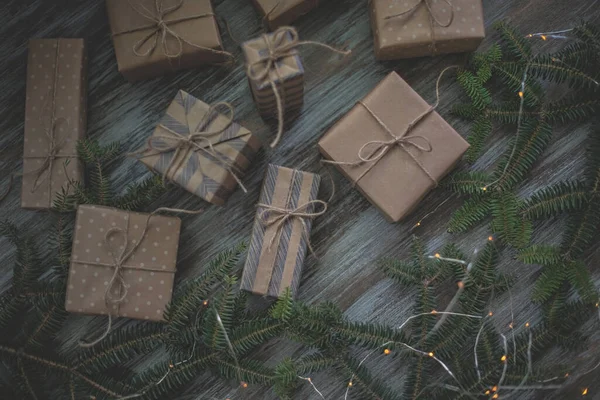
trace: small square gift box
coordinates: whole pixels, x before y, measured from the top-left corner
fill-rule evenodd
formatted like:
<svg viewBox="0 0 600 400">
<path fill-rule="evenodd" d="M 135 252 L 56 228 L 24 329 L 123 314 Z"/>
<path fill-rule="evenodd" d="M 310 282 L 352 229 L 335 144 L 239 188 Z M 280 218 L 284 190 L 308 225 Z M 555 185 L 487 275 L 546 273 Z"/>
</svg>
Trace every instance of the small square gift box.
<svg viewBox="0 0 600 400">
<path fill-rule="evenodd" d="M 30 39 L 27 71 L 25 120 L 21 207 L 29 209 L 50 209 L 57 193 L 67 188 L 69 179 L 81 181 L 83 177 L 83 166 L 77 155 L 77 142 L 85 137 L 87 124 L 86 119 L 87 59 L 84 39 Z"/>
<path fill-rule="evenodd" d="M 247 74 L 254 99 L 260 113 L 265 118 L 276 115 L 278 122 L 278 129 L 276 137 L 270 147 L 275 147 L 281 139 L 284 127 L 284 116 L 288 113 L 299 110 L 303 107 L 304 91 L 304 68 L 297 47 L 303 45 L 316 45 L 327 49 L 338 54 L 347 55 L 352 52 L 336 49 L 323 43 L 311 41 L 300 41 L 298 33 L 295 28 L 286 26 L 278 29 L 272 33 L 265 34 L 260 37 L 243 43 L 242 48 L 245 55 L 247 66 Z"/>
<path fill-rule="evenodd" d="M 162 321 L 166 307 L 171 298 L 175 271 L 181 223 L 179 218 L 167 216 L 129 212 L 101 206 L 80 205 L 77 212 L 67 290 L 66 303 L 66 311 L 83 314 L 120 316 L 143 320 Z"/>
<path fill-rule="evenodd" d="M 252 233 L 252 237 L 242 277 L 241 288 L 258 295 L 280 297 L 288 287 L 294 296 L 298 289 L 307 251 L 312 250 L 309 239 L 313 219 L 325 213 L 327 209 L 327 203 L 317 199 L 321 179 L 319 175 L 269 164 L 263 185 Z"/>
<path fill-rule="evenodd" d="M 327 163 L 335 165 L 371 203 L 377 207 L 390 222 L 398 222 L 415 208 L 423 197 L 445 176 L 460 159 L 470 145 L 435 111 L 439 100 L 439 83 L 446 68 L 438 78 L 438 101 L 432 106 L 426 103 L 397 73 L 392 72 L 377 85 L 363 100 L 359 102 L 327 132 L 317 145 Z"/>
<path fill-rule="evenodd" d="M 239 184 L 245 190 L 240 180 L 261 146 L 258 138 L 245 128 L 233 121 L 233 107 L 228 103 L 221 102 L 209 105 L 180 90 L 147 143 L 147 147 L 135 153 L 139 160 L 152 170 L 162 175 L 164 179 L 170 180 L 192 193 L 213 204 L 223 205 Z"/>
<path fill-rule="evenodd" d="M 370 4 L 372 29 L 374 38 L 374 46 L 377 59 L 385 60 L 431 56 L 442 54 L 474 51 L 485 37 L 485 31 L 483 17 L 483 8 L 481 0 L 408 0 L 404 1 L 386 0 L 372 0 Z"/>
<path fill-rule="evenodd" d="M 234 60 L 232 54 L 223 50 L 217 22 L 210 0 L 107 0 L 107 12 L 119 70 L 126 79 L 132 82 L 162 75 L 167 72 L 197 67 L 202 65 L 223 63 Z"/>
<path fill-rule="evenodd" d="M 253 0 L 254 4 L 263 18 L 269 29 L 273 30 L 281 26 L 289 25 L 297 19 L 315 8 L 319 5 L 319 0 Z"/>
</svg>

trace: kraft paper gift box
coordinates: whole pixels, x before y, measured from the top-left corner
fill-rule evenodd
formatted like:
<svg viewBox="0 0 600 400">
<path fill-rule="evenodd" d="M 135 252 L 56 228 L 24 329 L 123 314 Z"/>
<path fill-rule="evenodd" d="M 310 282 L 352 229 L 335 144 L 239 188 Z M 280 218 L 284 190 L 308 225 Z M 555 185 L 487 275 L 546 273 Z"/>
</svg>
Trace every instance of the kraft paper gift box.
<svg viewBox="0 0 600 400">
<path fill-rule="evenodd" d="M 430 105 L 413 90 L 397 73 L 392 72 L 377 85 L 362 101 L 357 104 L 330 129 L 318 143 L 319 149 L 325 159 L 330 160 L 343 175 L 347 177 L 364 196 L 383 213 L 389 222 L 398 222 L 415 208 L 423 197 L 445 176 L 460 159 L 470 145 L 435 111 L 428 114 L 407 133 L 408 126 L 429 109 Z M 372 159 L 368 162 L 360 162 L 359 151 L 364 159 Z M 389 146 L 382 157 L 378 156 Z M 399 142 L 393 144 L 396 137 Z"/>
<path fill-rule="evenodd" d="M 24 135 L 23 175 L 22 182 L 21 207 L 31 209 L 47 209 L 51 207 L 57 193 L 67 186 L 68 179 L 81 181 L 83 177 L 83 166 L 77 155 L 77 141 L 84 138 L 86 134 L 86 109 L 87 59 L 84 39 L 60 39 L 30 39 L 29 46 L 26 87 L 26 101 Z"/>
<path fill-rule="evenodd" d="M 283 103 L 284 113 L 301 109 L 303 105 L 304 95 L 304 68 L 299 54 L 296 49 L 291 49 L 288 55 L 277 60 L 263 80 L 248 79 L 259 113 L 264 117 L 277 115 L 277 105 L 274 88 L 279 91 Z M 247 65 L 253 65 L 257 68 L 266 68 L 269 54 L 269 47 L 285 46 L 292 41 L 292 33 L 282 28 L 282 30 L 253 39 L 242 44 L 242 48 L 244 53 Z"/>
<path fill-rule="evenodd" d="M 319 0 L 253 0 L 253 2 L 269 28 L 269 29 L 274 30 L 281 26 L 289 25 L 297 19 L 304 15 L 319 5 Z"/>
<path fill-rule="evenodd" d="M 324 212 L 316 202 L 321 179 L 319 175 L 269 164 L 260 197 L 252 232 L 252 237 L 242 277 L 241 288 L 258 295 L 280 297 L 288 287 L 294 296 L 299 286 L 302 271 L 309 243 L 309 238 L 312 225 L 312 218 L 295 217 L 284 220 L 279 224 L 281 214 L 270 213 L 269 207 L 286 210 L 294 210 L 300 207 L 302 212 L 311 213 L 320 213 Z M 274 218 L 274 224 L 265 223 L 265 219 Z"/>
<path fill-rule="evenodd" d="M 233 117 L 233 109 L 226 110 L 228 106 L 225 102 L 215 109 L 180 89 L 148 142 L 148 147 L 138 152 L 139 160 L 154 171 L 207 201 L 217 205 L 223 205 L 234 191 L 261 145 L 257 137 L 248 130 L 230 119 L 219 111 L 229 111 Z M 197 135 L 192 144 L 185 145 L 185 139 L 191 135 Z"/>
<path fill-rule="evenodd" d="M 372 0 L 370 5 L 371 13 L 371 22 L 374 39 L 374 45 L 376 57 L 381 60 L 385 60 L 420 57 L 433 55 L 474 51 L 485 37 L 485 31 L 483 17 L 483 8 L 481 0 L 407 0 L 403 1 L 381 0 Z"/>
<path fill-rule="evenodd" d="M 181 222 L 177 217 L 145 214 L 125 211 L 107 207 L 88 205 L 82 205 L 78 207 L 74 233 L 65 307 L 68 312 L 92 315 L 110 315 L 156 321 L 163 321 L 166 307 L 171 298 L 176 264 Z M 120 268 L 118 275 L 122 277 L 122 282 L 115 275 L 116 267 Z M 114 301 L 123 296 L 123 301 Z"/>
<path fill-rule="evenodd" d="M 210 0 L 107 0 L 107 10 L 119 71 L 130 81 L 137 81 L 162 75 L 170 71 L 193 68 L 203 65 L 221 63 L 230 60 L 231 53 L 224 52 L 217 23 Z"/>
</svg>

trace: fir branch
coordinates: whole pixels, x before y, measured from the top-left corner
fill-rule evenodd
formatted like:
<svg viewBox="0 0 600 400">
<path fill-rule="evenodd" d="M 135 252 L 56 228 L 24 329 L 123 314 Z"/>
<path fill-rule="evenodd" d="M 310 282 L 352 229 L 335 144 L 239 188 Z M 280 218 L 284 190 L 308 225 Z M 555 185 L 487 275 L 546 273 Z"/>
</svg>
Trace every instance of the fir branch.
<svg viewBox="0 0 600 400">
<path fill-rule="evenodd" d="M 462 69 L 457 72 L 457 80 L 472 102 L 471 104 L 477 109 L 482 110 L 491 103 L 491 96 L 488 90 L 483 85 L 479 77 L 467 70 Z"/>
<path fill-rule="evenodd" d="M 582 300 L 591 303 L 595 303 L 598 298 L 598 294 L 595 288 L 594 283 L 588 270 L 586 265 L 581 261 L 572 261 L 565 265 L 567 278 Z"/>
<path fill-rule="evenodd" d="M 16 293 L 15 289 L 11 287 L 4 293 L 0 297 L 0 328 L 6 327 L 11 323 L 13 319 L 25 305 L 25 300 L 23 296 Z"/>
<path fill-rule="evenodd" d="M 446 180 L 444 184 L 445 186 L 450 188 L 454 193 L 466 195 L 481 194 L 483 193 L 482 188 L 486 186 L 488 182 L 490 182 L 490 177 L 487 173 L 479 171 L 471 171 L 469 172 L 459 172 L 452 174 L 451 178 Z"/>
<path fill-rule="evenodd" d="M 491 213 L 493 218 L 491 226 L 493 232 L 497 234 L 500 238 L 513 246 L 518 248 L 524 246 L 528 243 L 531 232 L 530 226 L 525 226 L 523 221 L 519 213 L 519 201 L 513 192 L 503 192 L 494 197 L 491 202 Z"/>
<path fill-rule="evenodd" d="M 419 273 L 419 272 L 412 264 L 394 259 L 385 259 L 378 264 L 386 276 L 403 285 L 410 286 L 416 285 L 422 282 L 422 278 Z"/>
<path fill-rule="evenodd" d="M 595 198 L 588 202 L 584 210 L 576 215 L 568 222 L 566 231 L 561 246 L 564 256 L 567 260 L 579 258 L 587 249 L 595 238 L 597 233 L 600 222 L 600 199 Z"/>
<path fill-rule="evenodd" d="M 255 348 L 280 334 L 283 330 L 285 326 L 282 322 L 264 318 L 247 321 L 233 329 L 230 337 L 233 349 L 239 357 L 241 357 L 247 354 Z"/>
<path fill-rule="evenodd" d="M 454 115 L 464 119 L 473 121 L 481 115 L 481 110 L 477 107 L 470 103 L 460 103 L 452 105 L 451 113 Z"/>
<path fill-rule="evenodd" d="M 534 285 L 532 296 L 532 300 L 539 303 L 544 302 L 554 295 L 563 284 L 566 278 L 565 274 L 565 270 L 563 266 L 559 264 L 553 264 L 544 267 L 541 274 L 537 279 Z"/>
<path fill-rule="evenodd" d="M 128 186 L 124 195 L 114 200 L 113 205 L 119 209 L 128 210 L 138 210 L 147 206 L 157 199 L 160 196 L 166 192 L 161 176 L 157 175 L 153 175 L 149 177 L 138 183 L 132 184 Z"/>
<path fill-rule="evenodd" d="M 273 370 L 264 366 L 259 361 L 248 359 L 239 360 L 239 371 L 243 380 L 248 383 L 252 384 L 271 385 L 275 377 L 275 374 Z M 238 367 L 232 360 L 222 357 L 215 360 L 215 364 L 221 376 L 227 379 L 237 379 L 238 375 Z"/>
<path fill-rule="evenodd" d="M 348 389 L 352 391 L 353 393 L 358 392 L 359 398 L 362 399 L 380 400 L 397 399 L 397 395 L 390 389 L 385 386 L 382 382 L 372 376 L 364 366 L 360 365 L 358 361 L 349 357 L 340 360 L 341 365 L 352 378 L 351 380 L 352 384 Z"/>
<path fill-rule="evenodd" d="M 591 76 L 580 70 L 569 66 L 555 60 L 550 56 L 543 55 L 537 57 L 529 63 L 530 68 L 530 72 L 533 77 L 537 77 L 554 82 L 559 84 L 564 82 L 568 83 L 571 88 L 595 88 L 599 86 L 597 76 Z M 509 65 L 504 67 L 513 67 Z"/>
<path fill-rule="evenodd" d="M 562 260 L 562 256 L 558 247 L 547 245 L 533 245 L 528 247 L 521 250 L 517 256 L 519 260 L 525 263 L 530 264 L 551 265 L 560 263 Z"/>
<path fill-rule="evenodd" d="M 584 184 L 578 181 L 568 181 L 564 182 L 560 182 L 554 185 L 542 189 L 533 194 L 522 206 L 521 213 L 525 218 L 532 219 L 536 219 L 552 217 L 565 213 L 581 210 L 587 203 L 588 197 L 587 189 Z"/>
<path fill-rule="evenodd" d="M 485 114 L 477 118 L 471 128 L 470 133 L 467 139 L 470 145 L 470 147 L 465 154 L 466 161 L 473 164 L 481 155 L 484 149 L 485 142 L 492 131 L 492 124 L 489 118 Z"/>
<path fill-rule="evenodd" d="M 24 340 L 26 348 L 41 348 L 56 336 L 68 314 L 63 308 L 63 306 L 51 305 L 44 310 L 40 310 L 31 314 L 33 321 L 28 321 L 25 326 L 25 331 L 27 334 Z"/>
<path fill-rule="evenodd" d="M 389 347 L 393 347 L 393 342 L 404 342 L 408 339 L 404 335 L 404 334 L 392 328 L 376 324 L 368 324 L 357 322 L 344 321 L 341 325 L 337 326 L 333 331 L 338 335 L 346 340 L 350 343 L 371 349 L 379 348 L 385 343 L 392 342 Z"/>
<path fill-rule="evenodd" d="M 581 121 L 588 119 L 596 115 L 600 112 L 600 98 L 596 97 L 591 97 L 582 96 L 580 94 L 545 105 L 542 110 L 540 116 L 550 123 L 558 123 L 565 124 L 565 123 Z"/>
<path fill-rule="evenodd" d="M 488 216 L 493 200 L 490 196 L 475 196 L 463 202 L 462 206 L 453 213 L 448 224 L 448 231 L 452 233 L 464 232 L 471 228 L 476 224 L 480 222 Z"/>
<path fill-rule="evenodd" d="M 269 313 L 272 318 L 280 321 L 284 323 L 288 322 L 293 315 L 293 309 L 294 307 L 292 294 L 289 287 L 284 290 L 284 291 L 277 301 L 271 309 Z"/>
<path fill-rule="evenodd" d="M 506 23 L 505 22 L 495 23 L 494 28 L 498 30 L 500 34 L 507 53 L 511 56 L 523 61 L 530 59 L 532 55 L 532 51 L 530 43 L 525 39 L 524 39 L 522 34 L 518 33 L 516 30 Z"/>
</svg>

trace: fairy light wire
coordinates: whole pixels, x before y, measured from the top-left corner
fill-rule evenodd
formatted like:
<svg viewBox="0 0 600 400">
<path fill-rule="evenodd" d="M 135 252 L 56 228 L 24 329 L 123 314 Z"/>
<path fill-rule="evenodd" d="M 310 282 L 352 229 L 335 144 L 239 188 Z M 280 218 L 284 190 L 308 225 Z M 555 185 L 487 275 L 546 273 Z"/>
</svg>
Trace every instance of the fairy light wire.
<svg viewBox="0 0 600 400">
<path fill-rule="evenodd" d="M 324 396 L 318 389 L 315 385 L 310 377 L 303 377 L 299 375 L 297 377 L 300 379 L 307 381 L 311 385 L 314 390 L 321 398 L 325 400 L 325 398 Z"/>
</svg>

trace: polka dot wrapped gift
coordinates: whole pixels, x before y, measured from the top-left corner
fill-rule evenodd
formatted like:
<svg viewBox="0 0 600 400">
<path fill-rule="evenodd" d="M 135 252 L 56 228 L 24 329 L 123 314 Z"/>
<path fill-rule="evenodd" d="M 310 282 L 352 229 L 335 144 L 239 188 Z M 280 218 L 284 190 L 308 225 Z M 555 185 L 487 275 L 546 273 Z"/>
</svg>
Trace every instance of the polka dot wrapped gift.
<svg viewBox="0 0 600 400">
<path fill-rule="evenodd" d="M 74 236 L 66 299 L 66 310 L 73 313 L 120 316 L 145 320 L 162 321 L 166 306 L 171 299 L 176 263 L 181 223 L 179 218 L 175 217 L 128 212 L 106 207 L 85 205 L 78 207 Z"/>
<path fill-rule="evenodd" d="M 86 87 L 87 77 L 86 70 L 87 58 L 83 39 L 31 39 L 29 43 L 24 134 L 23 176 L 22 183 L 21 207 L 31 209 L 50 209 L 55 196 L 67 183 L 67 177 L 79 181 L 83 174 L 83 168 L 77 157 L 76 147 L 77 141 L 85 137 L 86 129 Z"/>
<path fill-rule="evenodd" d="M 370 5 L 371 9 L 371 23 L 373 32 L 375 53 L 378 59 L 385 60 L 430 56 L 441 54 L 473 51 L 477 48 L 485 36 L 482 0 L 372 0 Z"/>
</svg>

